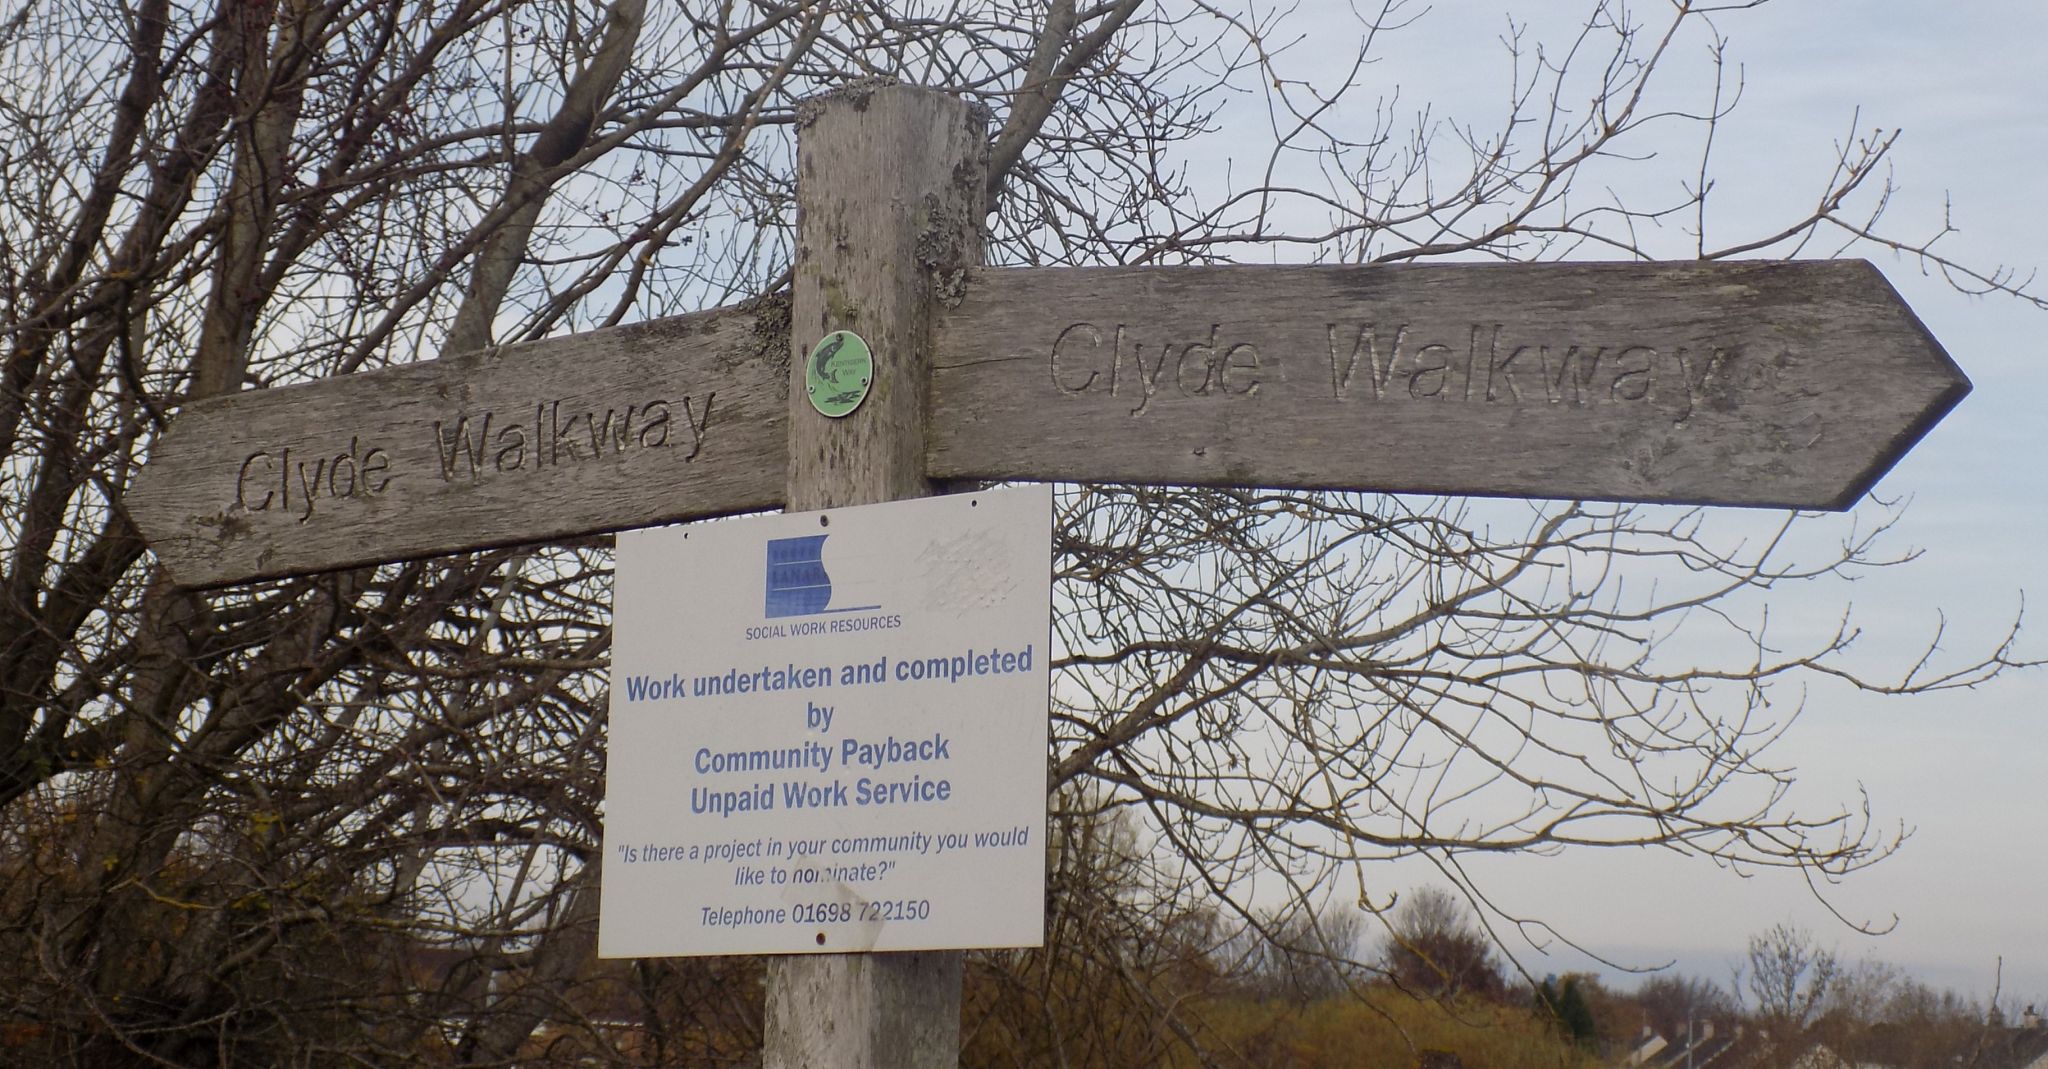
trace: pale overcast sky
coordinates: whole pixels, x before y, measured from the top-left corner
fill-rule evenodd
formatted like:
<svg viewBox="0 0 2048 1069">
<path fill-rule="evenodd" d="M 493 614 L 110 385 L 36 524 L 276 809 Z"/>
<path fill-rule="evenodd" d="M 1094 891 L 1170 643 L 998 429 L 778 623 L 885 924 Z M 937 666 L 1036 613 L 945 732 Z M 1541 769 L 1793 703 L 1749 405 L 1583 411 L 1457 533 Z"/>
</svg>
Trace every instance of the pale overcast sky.
<svg viewBox="0 0 2048 1069">
<path fill-rule="evenodd" d="M 1831 917 L 1795 876 L 1770 872 L 1745 879 L 1702 862 L 1640 851 L 1495 861 L 1476 870 L 1504 907 L 1545 919 L 1602 954 L 1641 964 L 1677 959 L 1682 970 L 1727 984 L 1748 935 L 1785 920 L 1803 925 L 1850 960 L 1874 956 L 1937 985 L 1986 996 L 2003 956 L 2003 1004 L 2048 1003 L 2048 726 L 2042 697 L 2048 673 L 2034 670 L 1970 691 L 1906 701 L 1818 691 L 1777 757 L 1800 768 L 1799 794 L 1821 809 L 1867 790 L 1879 820 L 1915 829 L 1902 853 L 1828 893 L 1850 919 L 1896 927 L 1883 938 L 1864 937 Z M 1893 161 L 1892 233 L 1932 234 L 1949 203 L 1957 232 L 1941 247 L 1974 265 L 2048 266 L 2048 4 L 2037 0 L 1779 0 L 1718 17 L 1746 83 L 1743 103 L 1715 140 L 1723 206 L 1810 203 L 1860 108 L 1860 130 L 1903 128 Z M 2048 355 L 2048 313 L 2005 298 L 1965 298 L 1910 262 L 1868 247 L 1852 253 L 1874 260 L 1975 384 L 1975 392 L 1876 488 L 1880 496 L 1912 499 L 1892 546 L 1924 550 L 1919 561 L 1860 581 L 1850 593 L 1874 654 L 1926 639 L 1945 610 L 1947 648 L 1960 651 L 1985 644 L 2031 593 L 2036 617 L 2020 652 L 2048 657 Z M 1437 115 L 1489 122 L 1503 93 L 1498 37 L 1507 13 L 1536 21 L 1581 13 L 1589 4 L 1441 0 L 1414 29 L 1386 41 L 1385 60 L 1369 77 L 1401 80 L 1404 105 L 1432 102 Z M 1355 26 L 1344 7 L 1309 4 L 1296 25 Z M 1584 967 L 1583 958 L 1526 956 L 1534 971 Z M 1643 1 L 1637 9 L 1655 19 L 1666 5 Z M 1684 43 L 1696 60 L 1704 42 Z"/>
<path fill-rule="evenodd" d="M 1920 700 L 1816 700 L 1790 744 L 1809 786 L 1838 793 L 1863 783 L 1878 810 L 1918 829 L 1902 854 L 1839 888 L 1835 901 L 1856 919 L 1899 917 L 1896 931 L 1881 939 L 1859 938 L 1829 918 L 1788 881 L 1729 881 L 1711 873 L 1661 876 L 1647 887 L 1696 905 L 1700 919 L 1659 933 L 1647 914 L 1631 924 L 1633 939 L 1707 957 L 1759 922 L 1787 916 L 1834 937 L 1848 956 L 1872 955 L 1908 967 L 1927 980 L 1985 994 L 2003 954 L 2005 995 L 2025 1001 L 2048 996 L 2048 674 L 2034 670 L 1981 689 Z M 1747 67 L 1751 96 L 1732 127 L 1726 160 L 1789 154 L 1819 160 L 1860 104 L 1864 126 L 1900 127 L 1895 218 L 1906 233 L 1932 232 L 1947 201 L 1960 232 L 1945 243 L 1952 253 L 1979 262 L 2048 268 L 2048 181 L 2048 5 L 2035 0 L 1978 0 L 1946 4 L 1788 0 L 1727 26 Z M 1975 392 L 1878 486 L 1879 494 L 1913 499 L 1897 535 L 1926 554 L 1910 567 L 1871 579 L 1856 608 L 1870 623 L 1925 633 L 1938 606 L 1953 622 L 1948 646 L 1960 649 L 2003 625 L 2026 590 L 2038 613 L 2023 651 L 2048 657 L 2048 598 L 2048 422 L 2048 313 L 2008 299 L 1967 299 L 1906 261 L 1867 251 L 1972 380 Z"/>
</svg>

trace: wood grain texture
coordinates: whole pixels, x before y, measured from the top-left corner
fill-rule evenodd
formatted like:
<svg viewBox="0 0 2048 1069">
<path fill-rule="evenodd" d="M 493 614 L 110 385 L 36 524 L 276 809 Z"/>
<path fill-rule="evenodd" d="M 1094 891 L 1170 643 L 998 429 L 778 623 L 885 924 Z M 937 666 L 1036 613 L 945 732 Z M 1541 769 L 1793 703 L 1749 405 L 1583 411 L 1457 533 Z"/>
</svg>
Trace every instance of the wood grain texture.
<svg viewBox="0 0 2048 1069">
<path fill-rule="evenodd" d="M 964 298 L 942 314 L 936 335 L 928 473 L 934 478 L 1028 479 L 1347 489 L 1841 509 L 1853 504 L 1970 386 L 1877 270 L 1864 261 L 1794 262 L 1013 269 L 972 272 Z"/>
<path fill-rule="evenodd" d="M 937 92 L 896 85 L 857 85 L 805 102 L 798 116 L 798 243 L 792 296 L 787 495 L 790 510 L 812 510 L 921 496 L 932 492 L 923 470 L 932 313 L 980 256 L 987 150 L 982 118 L 959 100 Z M 779 957 L 770 962 L 764 1029 L 763 1069 L 950 1069 L 958 1064 L 962 960 L 957 950 Z M 861 334 L 875 356 L 875 379 L 862 407 L 833 420 L 813 411 L 806 398 L 802 361 L 819 339 L 841 328 Z M 889 950 L 890 928 L 878 945 Z"/>
<path fill-rule="evenodd" d="M 781 503 L 784 481 L 787 336 L 780 305 L 725 309 L 280 388 L 244 392 L 190 406 L 172 422 L 125 502 L 139 528 L 179 584 L 205 586 L 770 508 Z"/>
<path fill-rule="evenodd" d="M 960 1003 L 964 960 L 957 950 L 904 953 L 829 954 L 770 957 L 762 1069 L 957 1069 L 960 1061 Z"/>
<path fill-rule="evenodd" d="M 823 418 L 807 403 L 800 363 L 795 368 L 789 396 L 789 509 L 810 510 L 929 494 L 924 461 L 932 314 L 967 267 L 979 264 L 987 151 L 982 122 L 967 106 L 943 94 L 902 86 L 857 86 L 806 102 L 799 118 L 799 218 L 791 316 L 793 360 L 801 361 L 821 338 L 836 330 L 851 330 L 867 341 L 875 359 L 875 381 L 862 407 L 842 419 Z"/>
</svg>

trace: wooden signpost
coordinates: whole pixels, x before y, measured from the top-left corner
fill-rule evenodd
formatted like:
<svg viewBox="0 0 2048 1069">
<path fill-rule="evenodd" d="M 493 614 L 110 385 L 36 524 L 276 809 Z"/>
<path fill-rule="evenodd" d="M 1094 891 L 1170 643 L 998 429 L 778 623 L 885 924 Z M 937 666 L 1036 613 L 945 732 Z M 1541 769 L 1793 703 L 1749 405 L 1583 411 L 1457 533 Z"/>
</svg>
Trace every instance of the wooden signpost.
<svg viewBox="0 0 2048 1069">
<path fill-rule="evenodd" d="M 181 585 L 207 586 L 771 508 L 784 500 L 788 334 L 773 310 L 724 309 L 282 388 L 233 394 L 187 408 L 171 423 L 124 502 L 160 560 Z"/>
<path fill-rule="evenodd" d="M 976 271 L 935 323 L 927 425 L 919 477 L 1321 488 L 1842 509 L 1855 501 L 1969 390 L 1968 382 L 1874 267 L 1862 261 L 1821 262 L 1017 269 Z M 209 585 L 770 508 L 785 504 L 788 331 L 775 313 L 727 309 L 216 400 L 180 415 L 126 502 L 178 581 Z M 886 388 L 922 394 L 923 379 Z"/>
<path fill-rule="evenodd" d="M 978 269 L 986 147 L 980 122 L 958 99 L 907 87 L 863 86 L 808 103 L 800 116 L 798 250 L 791 313 L 736 308 L 194 404 L 166 431 L 125 505 L 174 579 L 212 585 L 789 505 L 806 510 L 923 495 L 938 478 L 1107 481 L 1536 496 L 1846 509 L 1968 391 L 1968 382 L 1873 267 L 1863 262 Z M 778 958 L 768 998 L 768 1066 L 955 1065 L 959 956 L 926 953 Z M 874 351 L 872 395 L 841 420 L 810 410 L 801 358 L 821 337 L 856 330 Z"/>
<path fill-rule="evenodd" d="M 1846 509 L 1968 390 L 1968 382 L 1874 267 L 1862 261 L 990 270 L 970 277 L 964 299 L 943 316 L 936 341 L 928 472 L 934 477 L 1318 488 Z"/>
<path fill-rule="evenodd" d="M 923 496 L 933 492 L 924 469 L 934 277 L 980 263 L 987 148 L 982 121 L 963 102 L 941 94 L 899 87 L 807 103 L 799 116 L 799 207 L 790 339 L 794 346 L 788 405 L 788 507 L 811 510 Z M 763 1069 L 854 1069 L 888 1066 L 922 1069 L 957 1067 L 963 956 L 955 950 L 771 957 L 765 1010 Z M 862 407 L 844 418 L 829 418 L 810 408 L 803 362 L 815 342 L 838 330 L 856 330 L 874 353 L 873 382 Z"/>
</svg>

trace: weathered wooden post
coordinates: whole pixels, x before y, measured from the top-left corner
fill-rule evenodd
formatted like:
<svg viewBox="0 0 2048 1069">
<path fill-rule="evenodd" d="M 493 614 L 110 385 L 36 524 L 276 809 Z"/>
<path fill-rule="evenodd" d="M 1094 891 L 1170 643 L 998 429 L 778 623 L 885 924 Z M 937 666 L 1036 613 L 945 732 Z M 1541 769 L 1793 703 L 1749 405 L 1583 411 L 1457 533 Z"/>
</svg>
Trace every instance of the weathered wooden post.
<svg viewBox="0 0 2048 1069">
<path fill-rule="evenodd" d="M 798 117 L 798 231 L 791 326 L 792 374 L 789 401 L 787 508 L 792 511 L 823 509 L 928 495 L 932 490 L 924 475 L 933 313 L 981 255 L 987 149 L 984 120 L 972 107 L 936 91 L 893 85 L 858 85 L 806 102 Z M 793 956 L 770 959 L 764 1061 L 767 1069 L 955 1066 L 958 1062 L 962 957 L 957 951 Z M 804 362 L 813 345 L 837 329 L 855 331 L 868 343 L 876 362 L 869 396 L 854 413 L 838 420 L 819 414 L 807 398 Z"/>
</svg>

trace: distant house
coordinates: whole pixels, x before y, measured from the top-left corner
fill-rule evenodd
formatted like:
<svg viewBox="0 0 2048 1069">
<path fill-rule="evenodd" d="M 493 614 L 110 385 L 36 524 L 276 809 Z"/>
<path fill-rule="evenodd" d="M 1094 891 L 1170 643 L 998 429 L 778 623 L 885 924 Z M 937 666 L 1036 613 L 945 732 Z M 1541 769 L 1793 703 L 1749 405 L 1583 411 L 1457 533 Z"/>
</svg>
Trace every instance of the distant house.
<svg viewBox="0 0 2048 1069">
<path fill-rule="evenodd" d="M 1748 1069 L 1755 1060 L 1744 1052 L 1755 1044 L 1747 1042 L 1742 1027 L 1718 1027 L 1711 1020 L 1697 1023 L 1688 1035 L 1668 1039 L 1647 1028 L 1638 1041 L 1621 1059 L 1622 1069 Z"/>
<path fill-rule="evenodd" d="M 2032 1005 L 2024 1010 L 2017 1028 L 2005 1026 L 2003 1017 L 1995 1012 L 1986 1027 L 1978 1048 L 1967 1057 L 1958 1056 L 1957 1063 L 1969 1069 L 2048 1069 L 2048 1024 Z"/>
<path fill-rule="evenodd" d="M 2004 1058 L 2002 1063 L 1987 1066 L 1987 1069 L 2048 1069 L 2048 1026 L 2034 1007 L 2030 1006 L 2023 1013 L 2020 1027 L 2012 1030 L 2006 1038 L 2005 1049 L 1999 1052 Z"/>
<path fill-rule="evenodd" d="M 1896 1069 L 1881 1063 L 1853 1061 L 1842 1056 L 1824 1043 L 1810 1042 L 1789 1050 L 1771 1041 L 1768 1035 L 1738 1026 L 1731 1027 L 1702 1023 L 1691 1036 L 1670 1040 L 1648 1031 L 1622 1059 L 1618 1069 Z"/>
<path fill-rule="evenodd" d="M 1701 1023 L 1690 1037 L 1667 1038 L 1648 1029 L 1614 1062 L 1616 1069 L 1926 1069 L 1919 1061 L 1896 1065 L 1886 1061 L 1846 1057 L 1825 1043 L 1806 1040 L 1796 1046 L 1775 1044 L 1767 1034 L 1744 1027 Z M 2018 1028 L 1990 1022 L 1973 1038 L 1970 1049 L 1944 1053 L 1939 1064 L 1944 1069 L 2048 1069 L 2048 1023 L 2029 1006 Z M 1881 1043 L 1872 1049 L 1894 1049 Z"/>
</svg>

